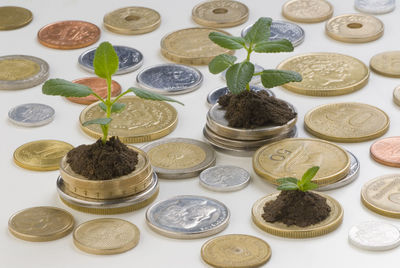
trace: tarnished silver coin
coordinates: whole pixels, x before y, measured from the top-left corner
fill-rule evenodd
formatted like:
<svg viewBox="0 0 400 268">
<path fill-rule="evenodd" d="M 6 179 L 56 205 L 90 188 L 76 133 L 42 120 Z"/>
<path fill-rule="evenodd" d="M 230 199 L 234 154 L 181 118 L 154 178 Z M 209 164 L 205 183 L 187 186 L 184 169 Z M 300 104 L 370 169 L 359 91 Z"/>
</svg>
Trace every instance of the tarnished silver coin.
<svg viewBox="0 0 400 268">
<path fill-rule="evenodd" d="M 221 87 L 210 92 L 207 96 L 207 103 L 211 106 L 212 106 L 217 103 L 217 102 L 220 97 L 229 93 L 229 91 L 228 87 Z M 254 91 L 258 91 L 263 90 L 268 93 L 269 96 L 275 96 L 274 92 L 270 90 L 263 87 L 252 85 L 250 85 L 250 89 Z"/>
<path fill-rule="evenodd" d="M 118 69 L 115 74 L 119 75 L 124 74 L 135 71 L 142 66 L 143 62 L 143 54 L 139 51 L 133 48 L 124 46 L 113 46 L 118 56 L 119 60 L 119 65 Z M 78 61 L 81 67 L 87 71 L 94 73 L 93 63 L 96 47 L 86 51 L 80 55 Z"/>
<path fill-rule="evenodd" d="M 259 75 L 257 76 L 253 76 L 249 83 L 251 85 L 255 85 L 261 83 L 261 76 Z M 262 72 L 265 69 L 261 66 L 256 64 L 255 65 L 254 73 Z M 226 74 L 227 70 L 224 70 L 221 74 L 222 79 L 226 80 Z"/>
<path fill-rule="evenodd" d="M 189 239 L 205 237 L 213 235 L 222 231 L 226 228 L 229 222 L 230 214 L 229 210 L 223 203 L 211 198 L 199 196 L 184 195 L 182 196 L 178 196 L 156 203 L 149 208 L 146 213 L 146 220 L 151 229 L 162 235 L 173 238 L 184 239 Z"/>
<path fill-rule="evenodd" d="M 165 95 L 181 94 L 193 91 L 197 89 L 201 86 L 203 80 L 203 76 L 199 70 L 195 68 L 184 65 L 176 64 L 159 64 L 161 65 L 152 66 L 147 68 L 143 70 L 137 75 L 136 79 L 138 84 L 142 87 L 150 91 Z"/>
<path fill-rule="evenodd" d="M 379 251 L 387 250 L 392 249 L 400 245 L 400 233 L 399 229 L 395 226 L 391 224 L 383 222 L 372 221 L 368 221 L 356 225 L 351 228 L 348 235 L 349 241 L 350 243 L 359 248 L 368 250 Z"/>
<path fill-rule="evenodd" d="M 289 40 L 292 44 L 295 47 L 299 45 L 304 41 L 305 33 L 303 29 L 298 25 L 290 22 L 284 21 L 274 20 L 271 25 L 270 30 L 270 36 L 269 40 L 274 41 L 278 40 L 285 39 Z M 241 35 L 243 38 L 251 28 L 254 25 L 248 25 L 242 30 Z"/>
<path fill-rule="evenodd" d="M 383 14 L 388 13 L 394 10 L 395 8 L 395 0 L 355 0 L 355 8 L 361 12 L 373 14 Z"/>
<path fill-rule="evenodd" d="M 222 165 L 220 166 L 215 166 L 207 169 L 201 172 L 199 176 L 199 180 L 201 185 L 209 190 L 223 192 L 236 191 L 241 189 L 245 187 L 249 184 L 250 180 L 250 176 L 249 172 L 242 168 L 236 166 L 226 165 Z"/>
<path fill-rule="evenodd" d="M 38 103 L 29 103 L 25 104 L 19 105 L 9 110 L 8 114 L 9 120 L 15 124 L 22 126 L 31 127 L 35 127 L 45 125 L 49 123 L 54 119 L 55 111 L 53 108 L 47 105 Z"/>
</svg>

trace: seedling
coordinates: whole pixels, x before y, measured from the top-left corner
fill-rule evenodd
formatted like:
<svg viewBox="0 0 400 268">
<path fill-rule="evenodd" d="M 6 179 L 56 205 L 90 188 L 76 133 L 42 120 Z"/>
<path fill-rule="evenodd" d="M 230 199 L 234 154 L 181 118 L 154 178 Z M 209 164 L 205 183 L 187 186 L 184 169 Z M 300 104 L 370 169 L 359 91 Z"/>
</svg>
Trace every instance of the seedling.
<svg viewBox="0 0 400 268">
<path fill-rule="evenodd" d="M 314 176 L 315 176 L 319 169 L 319 167 L 318 166 L 314 166 L 309 169 L 305 172 L 300 180 L 297 179 L 292 177 L 289 177 L 277 179 L 278 184 L 279 182 L 278 190 L 286 191 L 295 190 L 299 190 L 303 192 L 304 192 L 315 189 L 319 186 L 311 181 Z"/>
</svg>

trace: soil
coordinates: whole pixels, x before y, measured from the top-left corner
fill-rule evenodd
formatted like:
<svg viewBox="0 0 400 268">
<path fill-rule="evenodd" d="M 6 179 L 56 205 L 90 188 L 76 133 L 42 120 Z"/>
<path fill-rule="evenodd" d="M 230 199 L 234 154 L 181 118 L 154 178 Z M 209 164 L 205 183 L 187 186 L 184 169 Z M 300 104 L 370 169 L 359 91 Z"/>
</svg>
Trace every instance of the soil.
<svg viewBox="0 0 400 268">
<path fill-rule="evenodd" d="M 67 157 L 67 162 L 75 173 L 82 175 L 91 180 L 107 180 L 128 174 L 135 170 L 136 165 L 138 162 L 138 153 L 130 149 L 117 138 L 111 137 L 104 145 L 100 139 L 93 144 L 89 145 L 81 145 L 68 152 Z"/>
<path fill-rule="evenodd" d="M 269 96 L 265 91 L 258 91 L 258 92 L 246 90 L 238 94 L 234 94 L 230 93 L 219 98 L 218 103 L 226 110 L 225 117 L 228 121 L 228 125 L 231 127 L 242 128 L 256 128 L 272 124 L 275 125 L 281 125 L 285 124 L 292 119 L 296 117 L 297 113 L 295 112 L 283 101 L 274 97 Z"/>
<path fill-rule="evenodd" d="M 292 191 L 282 191 L 275 200 L 267 202 L 264 207 L 264 213 L 262 216 L 266 222 L 282 222 L 288 226 L 295 225 L 301 227 L 306 227 L 321 222 L 329 216 L 331 209 L 326 202 L 327 199 L 315 193 L 309 192 L 304 192 L 297 190 Z"/>
</svg>

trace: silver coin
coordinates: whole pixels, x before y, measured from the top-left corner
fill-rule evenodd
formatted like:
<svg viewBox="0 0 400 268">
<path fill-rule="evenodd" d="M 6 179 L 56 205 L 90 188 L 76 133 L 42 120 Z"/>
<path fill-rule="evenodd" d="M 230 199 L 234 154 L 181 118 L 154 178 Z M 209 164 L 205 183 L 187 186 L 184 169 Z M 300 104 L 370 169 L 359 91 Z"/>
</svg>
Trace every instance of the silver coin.
<svg viewBox="0 0 400 268">
<path fill-rule="evenodd" d="M 249 83 L 251 85 L 253 85 L 261 83 L 261 76 L 259 75 L 255 76 L 254 75 Z M 262 72 L 264 69 L 263 67 L 256 64 L 255 63 L 255 68 L 254 73 Z M 226 80 L 226 74 L 227 70 L 224 70 L 221 74 L 222 79 Z"/>
<path fill-rule="evenodd" d="M 27 103 L 29 104 L 24 104 L 14 107 L 9 110 L 8 114 L 9 120 L 15 124 L 22 126 L 31 127 L 35 127 L 45 125 L 49 123 L 54 119 L 55 111 L 52 107 L 44 104 L 34 103 Z"/>
<path fill-rule="evenodd" d="M 298 25 L 290 22 L 284 21 L 274 20 L 271 25 L 270 30 L 270 36 L 269 40 L 274 41 L 278 40 L 285 39 L 289 40 L 292 44 L 295 47 L 299 45 L 304 41 L 305 33 L 303 29 Z M 242 30 L 241 35 L 243 38 L 251 28 L 254 25 L 248 25 Z"/>
<path fill-rule="evenodd" d="M 119 65 L 118 69 L 115 74 L 119 75 L 124 74 L 135 71 L 142 66 L 143 62 L 143 54 L 139 51 L 133 48 L 124 46 L 113 46 L 118 56 L 119 60 Z M 94 59 L 96 48 L 93 48 L 81 54 L 78 60 L 79 63 L 82 68 L 90 72 L 94 73 L 93 61 Z"/>
<path fill-rule="evenodd" d="M 39 58 L 31 56 L 23 55 L 10 55 L 8 56 L 4 56 L 0 57 L 0 66 L 4 64 L 7 65 L 9 60 L 15 61 L 17 60 L 28 61 L 32 62 L 32 64 L 37 70 L 32 71 L 30 68 L 31 73 L 33 74 L 23 79 L 17 80 L 10 74 L 10 78 L 8 76 L 6 67 L 1 73 L 6 77 L 0 77 L 0 90 L 11 90 L 20 89 L 31 88 L 44 82 L 48 78 L 49 74 L 49 66 L 47 62 Z M 25 71 L 22 68 L 21 71 Z"/>
<path fill-rule="evenodd" d="M 160 178 L 169 179 L 182 179 L 196 177 L 205 169 L 214 165 L 216 161 L 216 154 L 212 147 L 208 144 L 198 140 L 183 138 L 168 138 L 153 142 L 141 148 L 143 150 L 148 154 L 151 163 L 154 170 Z"/>
<path fill-rule="evenodd" d="M 368 221 L 356 225 L 351 228 L 348 235 L 349 241 L 350 243 L 359 248 L 368 250 L 379 251 L 387 250 L 392 249 L 400 245 L 400 233 L 399 229 L 395 226 L 389 223 L 372 221 Z"/>
<path fill-rule="evenodd" d="M 201 172 L 199 176 L 199 181 L 202 186 L 210 190 L 222 192 L 235 191 L 239 190 L 245 187 L 249 184 L 250 180 L 250 176 L 249 172 L 242 168 L 236 166 L 226 165 L 222 165 L 220 166 L 215 166 L 207 169 Z"/>
<path fill-rule="evenodd" d="M 388 13 L 394 10 L 395 8 L 395 0 L 355 0 L 355 8 L 360 11 L 365 13 L 376 14 L 383 14 Z"/>
<path fill-rule="evenodd" d="M 210 236 L 222 231 L 228 226 L 230 215 L 229 209 L 222 203 L 216 200 L 206 197 L 198 196 L 184 195 L 182 196 L 177 196 L 157 203 L 148 208 L 146 215 L 146 220 L 151 229 L 162 235 L 173 238 L 186 239 L 198 238 Z"/>
<path fill-rule="evenodd" d="M 159 64 L 161 65 L 152 66 L 147 68 L 143 70 L 137 75 L 136 79 L 138 84 L 142 87 L 150 91 L 166 95 L 170 95 L 179 94 L 185 93 L 193 91 L 197 89 L 201 86 L 203 80 L 203 76 L 199 70 L 195 68 L 183 65 L 175 64 Z"/>
</svg>

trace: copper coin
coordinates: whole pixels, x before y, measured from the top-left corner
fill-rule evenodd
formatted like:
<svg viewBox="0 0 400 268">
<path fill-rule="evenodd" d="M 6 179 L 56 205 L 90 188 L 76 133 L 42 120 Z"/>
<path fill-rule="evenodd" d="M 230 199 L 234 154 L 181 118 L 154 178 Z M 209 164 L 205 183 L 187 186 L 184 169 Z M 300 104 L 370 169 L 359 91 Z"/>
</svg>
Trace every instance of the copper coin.
<svg viewBox="0 0 400 268">
<path fill-rule="evenodd" d="M 74 83 L 85 85 L 89 87 L 97 94 L 104 99 L 105 98 L 107 97 L 107 83 L 105 79 L 97 77 L 89 77 L 87 78 L 83 78 L 72 81 Z M 67 99 L 73 102 L 87 105 L 97 101 L 99 100 L 95 97 L 96 96 L 90 95 L 86 97 L 68 97 Z M 111 88 L 111 96 L 113 97 L 118 96 L 121 92 L 121 87 L 119 83 L 113 80 L 112 79 Z"/>
<path fill-rule="evenodd" d="M 400 167 L 400 136 L 395 136 L 397 137 L 390 137 L 382 139 L 377 141 L 373 144 L 371 145 L 370 150 L 371 157 L 376 161 L 387 166 Z"/>
<path fill-rule="evenodd" d="M 48 47 L 58 49 L 75 49 L 79 48 L 86 47 L 93 44 L 99 40 L 100 36 L 100 29 L 95 25 L 91 23 L 83 21 L 62 21 L 50 24 L 49 24 L 40 29 L 38 33 L 38 39 L 41 44 Z"/>
</svg>

